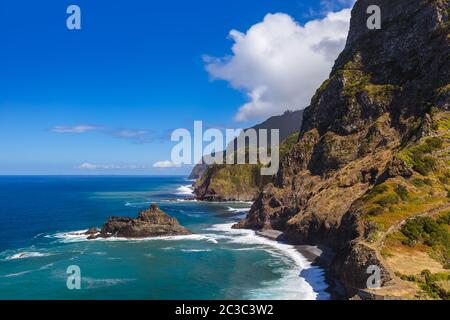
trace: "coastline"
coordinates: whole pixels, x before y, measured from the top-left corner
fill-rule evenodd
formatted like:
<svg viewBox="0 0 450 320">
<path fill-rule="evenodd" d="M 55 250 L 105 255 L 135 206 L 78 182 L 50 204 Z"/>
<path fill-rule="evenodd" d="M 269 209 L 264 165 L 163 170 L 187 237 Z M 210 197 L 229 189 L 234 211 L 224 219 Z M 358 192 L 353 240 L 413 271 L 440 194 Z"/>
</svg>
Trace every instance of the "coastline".
<svg viewBox="0 0 450 320">
<path fill-rule="evenodd" d="M 270 229 L 264 230 L 255 230 L 255 234 L 275 242 L 280 242 L 291 245 L 314 267 L 319 267 L 325 272 L 325 281 L 328 286 L 326 290 L 332 300 L 343 300 L 347 299 L 345 291 L 337 278 L 333 273 L 331 267 L 332 261 L 335 255 L 332 249 L 324 246 L 310 245 L 302 245 L 291 243 L 285 239 L 282 231 Z M 214 201 L 201 200 L 197 199 L 194 190 L 195 181 L 190 187 L 191 195 L 195 201 L 214 202 Z M 233 201 L 222 201 L 216 201 L 220 203 L 234 202 Z M 248 203 L 253 203 L 252 201 Z"/>
<path fill-rule="evenodd" d="M 324 270 L 325 274 L 325 280 L 328 285 L 327 291 L 330 295 L 331 299 L 336 300 L 343 300 L 347 299 L 345 292 L 342 286 L 331 270 L 332 261 L 335 255 L 335 253 L 329 248 L 324 246 L 310 245 L 302 245 L 291 243 L 285 240 L 283 232 L 277 230 L 270 229 L 266 230 L 261 230 L 255 231 L 256 235 L 261 236 L 273 241 L 286 243 L 291 245 L 304 257 L 310 262 L 312 266 L 316 266 Z"/>
</svg>

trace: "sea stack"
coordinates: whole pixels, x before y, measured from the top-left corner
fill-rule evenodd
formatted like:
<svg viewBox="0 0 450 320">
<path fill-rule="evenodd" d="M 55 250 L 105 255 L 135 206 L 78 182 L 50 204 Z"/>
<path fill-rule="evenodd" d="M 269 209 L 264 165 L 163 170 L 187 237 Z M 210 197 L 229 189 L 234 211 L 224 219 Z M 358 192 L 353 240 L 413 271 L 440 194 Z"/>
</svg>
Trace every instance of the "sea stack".
<svg viewBox="0 0 450 320">
<path fill-rule="evenodd" d="M 185 235 L 192 234 L 189 230 L 180 225 L 176 218 L 171 217 L 158 208 L 156 204 L 152 204 L 149 209 L 144 210 L 140 212 L 137 218 L 121 217 L 110 217 L 106 223 L 102 227 L 99 233 L 94 235 L 90 235 L 88 239 L 104 238 L 115 237 L 134 238 L 157 237 L 162 236 Z"/>
</svg>

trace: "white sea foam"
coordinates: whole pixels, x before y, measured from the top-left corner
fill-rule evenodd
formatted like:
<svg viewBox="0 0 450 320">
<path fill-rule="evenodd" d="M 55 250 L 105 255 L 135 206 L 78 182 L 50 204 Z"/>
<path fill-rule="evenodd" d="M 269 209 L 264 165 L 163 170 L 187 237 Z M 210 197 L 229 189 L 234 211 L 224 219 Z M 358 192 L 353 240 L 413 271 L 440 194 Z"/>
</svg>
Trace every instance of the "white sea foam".
<svg viewBox="0 0 450 320">
<path fill-rule="evenodd" d="M 107 252 L 101 252 L 95 251 L 97 252 L 92 252 L 91 254 L 99 256 L 102 256 L 107 255 Z"/>
<path fill-rule="evenodd" d="M 32 272 L 44 270 L 49 268 L 53 266 L 55 264 L 51 263 L 49 264 L 47 264 L 37 269 L 27 270 L 15 273 L 8 274 L 1 276 L 0 277 L 1 278 L 7 278 L 18 277 L 25 274 L 32 273 Z"/>
<path fill-rule="evenodd" d="M 184 215 L 195 218 L 201 218 L 202 216 L 203 215 L 197 214 L 195 214 L 183 212 Z"/>
<path fill-rule="evenodd" d="M 193 189 L 192 185 L 183 185 L 178 187 L 177 190 L 176 194 L 181 195 L 193 195 Z"/>
<path fill-rule="evenodd" d="M 87 241 L 88 235 L 84 234 L 88 231 L 86 228 L 85 230 L 81 230 L 68 232 L 61 232 L 51 235 L 44 236 L 50 238 L 55 238 L 64 243 L 69 243 L 76 242 Z"/>
<path fill-rule="evenodd" d="M 228 211 L 233 212 L 231 213 L 240 214 L 232 218 L 236 219 L 240 220 L 245 218 L 249 212 L 251 208 L 240 208 L 228 207 Z"/>
<path fill-rule="evenodd" d="M 263 283 L 263 287 L 249 291 L 246 297 L 248 299 L 288 299 L 311 300 L 319 298 L 328 298 L 328 294 L 324 291 L 327 287 L 324 276 L 323 271 L 316 267 L 311 266 L 311 264 L 294 246 L 275 241 L 269 239 L 258 235 L 252 230 L 232 229 L 233 223 L 212 225 L 208 230 L 222 233 L 230 235 L 228 242 L 248 245 L 250 250 L 264 250 L 278 259 L 284 259 L 286 267 L 282 267 L 277 270 L 281 276 L 278 280 Z M 300 274 L 309 274 L 308 283 Z M 245 250 L 248 248 L 239 248 L 238 250 Z"/>
<path fill-rule="evenodd" d="M 49 253 L 35 252 L 20 252 L 9 256 L 4 259 L 6 260 L 10 260 L 23 259 L 30 258 L 43 257 L 53 255 Z"/>
<path fill-rule="evenodd" d="M 323 270 L 319 268 L 311 266 L 311 263 L 296 250 L 294 246 L 274 241 L 258 235 L 253 230 L 232 229 L 233 222 L 225 224 L 217 224 L 205 230 L 206 232 L 202 234 L 156 237 L 138 239 L 116 238 L 99 238 L 95 240 L 88 240 L 85 234 L 86 230 L 58 233 L 51 236 L 65 243 L 85 241 L 153 241 L 157 240 L 174 241 L 204 241 L 216 244 L 220 241 L 224 243 L 233 243 L 243 245 L 243 248 L 234 248 L 230 250 L 240 251 L 251 250 L 263 250 L 267 252 L 275 259 L 271 261 L 262 261 L 274 267 L 274 271 L 280 274 L 279 279 L 262 283 L 262 288 L 252 289 L 247 292 L 246 299 L 322 299 L 329 298 L 329 294 L 324 291 L 327 287 Z M 113 281 L 105 281 L 115 279 L 104 279 L 104 282 L 90 283 L 94 286 L 106 286 L 118 284 Z M 183 252 L 196 252 L 209 251 L 212 249 L 196 249 L 195 247 L 191 249 L 182 249 Z M 239 210 L 241 212 L 248 211 L 248 208 L 240 208 L 228 207 L 229 211 Z M 161 248 L 163 249 L 172 250 L 173 247 Z"/>
<path fill-rule="evenodd" d="M 180 203 L 181 201 L 181 203 L 185 202 L 189 203 L 190 202 L 200 202 L 196 199 L 175 199 L 171 200 L 163 200 L 163 202 L 176 203 Z"/>
<path fill-rule="evenodd" d="M 180 251 L 185 252 L 209 252 L 212 250 L 208 249 L 183 249 Z"/>
<path fill-rule="evenodd" d="M 28 270 L 24 271 L 15 273 L 7 274 L 3 276 L 0 277 L 2 278 L 9 278 L 18 277 L 25 274 L 30 273 L 36 270 Z"/>
<path fill-rule="evenodd" d="M 52 237 L 57 239 L 63 243 L 68 243 L 90 241 L 122 241 L 127 242 L 134 241 L 132 242 L 145 241 L 155 241 L 159 240 L 174 241 L 204 241 L 211 242 L 216 244 L 218 243 L 214 236 L 215 235 L 192 234 L 188 235 L 164 236 L 158 237 L 134 238 L 115 237 L 105 238 L 99 238 L 90 240 L 86 239 L 89 237 L 84 233 L 88 230 L 80 230 L 78 231 L 57 233 L 53 235 L 49 235 L 48 237 Z"/>
<path fill-rule="evenodd" d="M 250 210 L 250 208 L 240 208 L 228 207 L 228 211 L 236 213 L 249 212 Z"/>
<path fill-rule="evenodd" d="M 138 208 L 145 207 L 151 204 L 151 202 L 147 201 L 143 202 L 126 202 L 125 205 L 127 207 Z"/>
</svg>

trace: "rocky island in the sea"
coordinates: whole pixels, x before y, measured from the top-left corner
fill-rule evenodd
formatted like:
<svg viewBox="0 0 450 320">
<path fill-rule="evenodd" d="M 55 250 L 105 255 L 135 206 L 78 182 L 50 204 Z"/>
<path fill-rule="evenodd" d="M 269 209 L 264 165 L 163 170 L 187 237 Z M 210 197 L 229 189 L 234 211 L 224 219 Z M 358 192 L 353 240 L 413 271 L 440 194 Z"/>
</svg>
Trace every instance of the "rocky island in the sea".
<svg viewBox="0 0 450 320">
<path fill-rule="evenodd" d="M 192 234 L 189 230 L 180 225 L 177 219 L 171 217 L 158 208 L 156 204 L 152 204 L 149 209 L 144 210 L 140 212 L 137 218 L 123 217 L 110 217 L 106 223 L 102 227 L 100 231 L 95 228 L 90 228 L 85 235 L 89 235 L 88 239 L 106 238 L 113 237 L 136 238 L 140 238 L 164 236 L 185 235 Z"/>
</svg>

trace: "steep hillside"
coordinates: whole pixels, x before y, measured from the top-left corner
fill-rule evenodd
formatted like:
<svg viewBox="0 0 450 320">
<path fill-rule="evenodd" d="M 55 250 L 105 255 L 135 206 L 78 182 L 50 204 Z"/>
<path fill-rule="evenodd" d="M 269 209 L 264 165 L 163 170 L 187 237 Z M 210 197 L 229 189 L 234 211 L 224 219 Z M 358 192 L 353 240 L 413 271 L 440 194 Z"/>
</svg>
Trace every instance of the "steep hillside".
<svg viewBox="0 0 450 320">
<path fill-rule="evenodd" d="M 266 185 L 272 181 L 274 177 L 270 176 L 261 176 L 261 170 L 262 166 L 260 164 L 256 165 L 249 164 L 231 165 L 224 164 L 220 165 L 217 164 L 208 166 L 205 172 L 194 184 L 194 192 L 197 199 L 209 201 L 252 201 L 256 200 L 258 196 Z M 282 142 L 279 147 L 280 155 L 286 154 L 298 140 L 298 133 L 294 133 Z"/>
<path fill-rule="evenodd" d="M 449 0 L 358 0 L 352 12 L 351 27 L 346 47 L 337 60 L 329 79 L 318 89 L 309 107 L 305 110 L 300 139 L 283 159 L 276 181 L 267 185 L 254 204 L 247 218 L 235 226 L 241 228 L 282 230 L 290 242 L 326 245 L 334 249 L 336 253 L 331 272 L 341 281 L 349 296 L 359 293 L 359 297 L 388 296 L 406 298 L 445 297 L 449 284 L 446 269 L 449 261 L 448 250 L 448 224 L 446 212 L 450 211 L 450 124 L 449 99 L 450 95 Z M 369 5 L 379 5 L 382 11 L 382 30 L 369 30 L 366 26 L 366 10 Z M 382 289 L 366 290 L 367 267 L 371 265 L 379 266 L 382 272 Z M 440 235 L 437 240 L 421 229 L 432 224 Z M 428 218 L 427 222 L 408 220 L 419 216 Z M 418 232 L 409 233 L 405 226 Z"/>
<path fill-rule="evenodd" d="M 189 179 L 198 179 L 194 184 L 194 193 L 198 199 L 207 200 L 221 201 L 229 200 L 250 201 L 255 200 L 257 196 L 261 191 L 263 186 L 267 184 L 273 177 L 260 176 L 260 165 L 214 165 L 198 164 L 194 167 Z M 286 151 L 286 145 L 291 145 L 294 139 L 287 139 L 295 133 L 297 138 L 303 114 L 302 110 L 297 111 L 287 111 L 282 115 L 272 117 L 265 121 L 250 128 L 255 130 L 264 129 L 268 129 L 268 144 L 270 147 L 271 138 L 270 129 L 279 129 L 279 138 Z M 237 151 L 237 139 L 234 140 L 235 151 Z"/>
<path fill-rule="evenodd" d="M 256 129 L 254 130 L 265 129 L 269 130 L 272 129 L 278 129 L 280 142 L 286 139 L 294 133 L 299 131 L 303 116 L 303 110 L 298 110 L 296 111 L 287 111 L 283 114 L 278 116 L 273 116 L 261 123 L 254 126 L 250 128 L 244 129 L 244 132 L 249 129 Z M 209 166 L 203 163 L 198 163 L 193 169 L 188 179 L 198 179 L 205 173 Z M 271 138 L 270 131 L 268 131 L 268 140 L 267 142 L 270 146 Z M 235 148 L 237 148 L 237 139 L 234 140 Z"/>
</svg>

